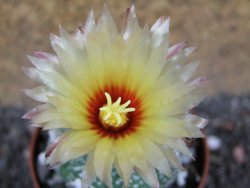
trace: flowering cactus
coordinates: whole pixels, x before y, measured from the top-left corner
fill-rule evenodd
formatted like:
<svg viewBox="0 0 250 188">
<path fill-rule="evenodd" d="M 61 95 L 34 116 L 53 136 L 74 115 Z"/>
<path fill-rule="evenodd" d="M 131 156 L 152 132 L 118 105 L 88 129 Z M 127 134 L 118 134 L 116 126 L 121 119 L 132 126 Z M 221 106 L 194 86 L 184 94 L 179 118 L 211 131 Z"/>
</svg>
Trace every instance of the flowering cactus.
<svg viewBox="0 0 250 188">
<path fill-rule="evenodd" d="M 94 18 L 93 11 L 90 12 L 85 25 L 78 28 L 73 36 L 69 34 L 60 26 L 60 36 L 51 35 L 51 43 L 56 55 L 40 52 L 34 52 L 32 56 L 27 56 L 34 67 L 24 68 L 24 72 L 31 78 L 39 82 L 41 86 L 31 89 L 26 89 L 25 93 L 32 98 L 43 103 L 26 113 L 24 117 L 32 120 L 33 125 L 41 127 L 45 130 L 54 129 L 66 129 L 47 149 L 46 153 L 47 163 L 51 165 L 60 164 L 87 155 L 87 159 L 82 177 L 83 187 L 87 187 L 97 177 L 108 186 L 112 188 L 112 167 L 116 170 L 122 180 L 125 187 L 127 187 L 132 173 L 136 172 L 151 187 L 159 187 L 156 170 L 170 178 L 173 168 L 183 168 L 175 152 L 178 151 L 189 157 L 193 157 L 182 138 L 191 138 L 204 137 L 197 124 L 205 120 L 188 112 L 204 98 L 202 86 L 207 79 L 203 77 L 193 78 L 192 75 L 198 65 L 198 62 L 184 63 L 186 58 L 195 48 L 186 48 L 186 43 L 182 42 L 169 47 L 169 19 L 159 18 L 151 28 L 146 27 L 142 28 L 138 25 L 134 6 L 129 9 L 126 19 L 126 25 L 120 34 L 117 30 L 116 26 L 106 6 L 104 6 L 104 10 L 97 23 Z"/>
</svg>

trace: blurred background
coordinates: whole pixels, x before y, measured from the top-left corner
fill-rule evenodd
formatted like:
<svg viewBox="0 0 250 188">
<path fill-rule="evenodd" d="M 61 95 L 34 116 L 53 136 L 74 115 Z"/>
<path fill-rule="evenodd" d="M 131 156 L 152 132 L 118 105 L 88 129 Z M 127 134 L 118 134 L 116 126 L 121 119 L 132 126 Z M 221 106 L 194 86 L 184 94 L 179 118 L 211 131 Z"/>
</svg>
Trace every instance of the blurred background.
<svg viewBox="0 0 250 188">
<path fill-rule="evenodd" d="M 27 148 L 31 132 L 26 121 L 19 119 L 24 112 L 36 104 L 22 93 L 22 89 L 31 88 L 37 84 L 27 78 L 21 70 L 21 66 L 30 66 L 26 57 L 32 50 L 52 52 L 49 37 L 50 33 L 58 34 L 58 25 L 62 25 L 67 31 L 72 32 L 80 23 L 84 23 L 89 10 L 93 7 L 96 19 L 100 15 L 104 2 L 106 2 L 117 24 L 121 24 L 126 8 L 134 2 L 137 12 L 141 27 L 145 24 L 152 25 L 159 16 L 171 17 L 170 36 L 170 45 L 184 40 L 191 46 L 197 47 L 190 60 L 198 60 L 202 61 L 197 72 L 210 78 L 209 90 L 209 96 L 198 108 L 204 116 L 210 118 L 210 122 L 206 130 L 212 154 L 207 188 L 220 187 L 248 188 L 250 181 L 250 143 L 250 90 L 250 0 L 211 0 L 207 1 L 195 0 L 138 0 L 132 1 L 124 0 L 99 0 L 95 1 L 79 0 L 7 0 L 0 0 L 0 175 L 0 187 L 31 187 L 30 178 L 28 174 L 26 162 L 28 154 Z"/>
</svg>

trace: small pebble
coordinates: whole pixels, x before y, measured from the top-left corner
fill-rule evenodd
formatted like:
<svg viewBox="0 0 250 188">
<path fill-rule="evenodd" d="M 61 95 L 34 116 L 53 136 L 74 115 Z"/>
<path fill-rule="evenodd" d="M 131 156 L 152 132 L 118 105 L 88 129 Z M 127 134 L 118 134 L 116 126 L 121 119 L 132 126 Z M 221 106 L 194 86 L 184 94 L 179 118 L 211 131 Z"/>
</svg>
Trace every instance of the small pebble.
<svg viewBox="0 0 250 188">
<path fill-rule="evenodd" d="M 80 179 L 75 179 L 74 181 L 70 182 L 70 187 L 73 188 L 82 188 L 82 183 Z"/>
<path fill-rule="evenodd" d="M 186 184 L 186 180 L 187 176 L 188 175 L 186 171 L 181 171 L 183 172 L 179 172 L 177 175 L 177 182 L 179 186 L 184 186 Z"/>
<path fill-rule="evenodd" d="M 40 165 L 44 166 L 46 163 L 45 152 L 41 152 L 38 156 L 38 160 Z"/>
<path fill-rule="evenodd" d="M 219 150 L 222 144 L 221 140 L 217 137 L 215 136 L 209 136 L 207 140 L 208 144 L 208 146 L 210 149 L 210 150 L 214 151 Z"/>
<path fill-rule="evenodd" d="M 245 149 L 240 145 L 236 146 L 235 146 L 233 150 L 233 154 L 234 158 L 238 164 L 241 164 L 245 162 L 246 160 L 246 158 Z"/>
</svg>

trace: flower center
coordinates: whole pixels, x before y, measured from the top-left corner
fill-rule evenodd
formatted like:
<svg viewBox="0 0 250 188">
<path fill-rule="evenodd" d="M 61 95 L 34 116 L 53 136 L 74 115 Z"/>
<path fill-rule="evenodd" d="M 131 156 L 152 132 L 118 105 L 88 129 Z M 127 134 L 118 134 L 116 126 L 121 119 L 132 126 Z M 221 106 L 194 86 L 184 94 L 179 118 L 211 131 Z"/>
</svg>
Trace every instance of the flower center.
<svg viewBox="0 0 250 188">
<path fill-rule="evenodd" d="M 120 97 L 115 101 L 117 102 L 112 103 L 112 101 L 111 97 L 109 93 L 105 92 L 105 95 L 107 100 L 107 104 L 100 108 L 98 109 L 100 110 L 99 114 L 99 118 L 104 128 L 108 129 L 113 128 L 118 129 L 124 126 L 128 121 L 127 113 L 135 111 L 135 108 L 128 108 L 129 104 L 130 106 L 131 101 L 129 100 L 125 103 L 124 104 L 120 104 L 121 102 L 121 97 Z"/>
</svg>

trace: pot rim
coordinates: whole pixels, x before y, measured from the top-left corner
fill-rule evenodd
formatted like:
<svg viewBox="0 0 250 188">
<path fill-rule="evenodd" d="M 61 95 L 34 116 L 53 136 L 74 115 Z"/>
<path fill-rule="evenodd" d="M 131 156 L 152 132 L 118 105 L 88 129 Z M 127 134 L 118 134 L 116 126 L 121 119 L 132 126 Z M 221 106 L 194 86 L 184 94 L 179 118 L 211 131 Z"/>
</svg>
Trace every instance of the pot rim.
<svg viewBox="0 0 250 188">
<path fill-rule="evenodd" d="M 207 138 L 202 138 L 203 149 L 204 155 L 204 166 L 200 182 L 198 188 L 204 188 L 206 184 L 207 177 L 209 172 L 210 154 L 210 150 L 209 150 L 207 142 Z"/>
<path fill-rule="evenodd" d="M 34 132 L 32 134 L 31 141 L 30 139 L 29 152 L 29 163 L 28 161 L 29 170 L 31 177 L 34 188 L 41 188 L 38 176 L 36 169 L 36 162 L 35 157 L 36 151 L 35 153 L 36 149 L 36 143 L 40 134 L 41 130 L 41 128 L 35 128 Z"/>
</svg>

